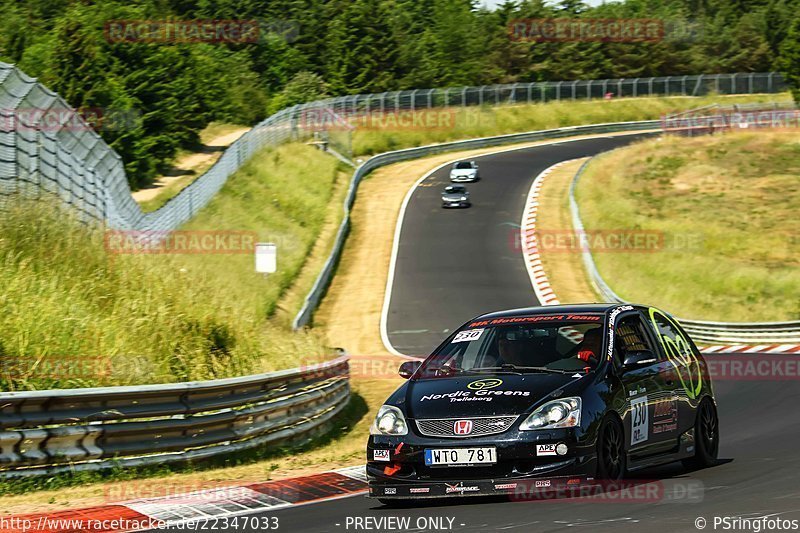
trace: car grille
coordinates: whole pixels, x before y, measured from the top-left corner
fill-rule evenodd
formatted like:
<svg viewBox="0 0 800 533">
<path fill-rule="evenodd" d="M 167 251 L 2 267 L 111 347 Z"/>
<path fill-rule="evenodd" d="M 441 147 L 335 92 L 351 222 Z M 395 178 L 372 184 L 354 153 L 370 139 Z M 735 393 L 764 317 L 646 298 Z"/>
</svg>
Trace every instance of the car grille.
<svg viewBox="0 0 800 533">
<path fill-rule="evenodd" d="M 495 434 L 503 432 L 510 428 L 519 416 L 502 416 L 500 417 L 491 417 L 469 418 L 460 419 L 456 418 L 440 419 L 420 419 L 416 420 L 416 424 L 419 431 L 422 435 L 436 437 L 446 437 L 465 438 Z M 459 420 L 470 420 L 473 424 L 473 428 L 471 433 L 467 435 L 457 435 L 454 431 L 454 423 Z"/>
</svg>

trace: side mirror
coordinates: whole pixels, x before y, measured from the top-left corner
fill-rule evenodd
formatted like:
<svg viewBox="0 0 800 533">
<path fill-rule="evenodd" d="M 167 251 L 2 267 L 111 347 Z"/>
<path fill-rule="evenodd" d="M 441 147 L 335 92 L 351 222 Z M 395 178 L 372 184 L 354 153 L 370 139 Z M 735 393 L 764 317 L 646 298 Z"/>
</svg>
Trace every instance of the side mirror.
<svg viewBox="0 0 800 533">
<path fill-rule="evenodd" d="M 623 367 L 626 371 L 656 363 L 657 360 L 654 354 L 648 350 L 642 350 L 640 351 L 633 351 L 628 353 L 624 360 Z"/>
<path fill-rule="evenodd" d="M 399 375 L 405 379 L 409 379 L 419 368 L 421 365 L 421 361 L 406 361 L 401 364 L 399 370 Z"/>
</svg>

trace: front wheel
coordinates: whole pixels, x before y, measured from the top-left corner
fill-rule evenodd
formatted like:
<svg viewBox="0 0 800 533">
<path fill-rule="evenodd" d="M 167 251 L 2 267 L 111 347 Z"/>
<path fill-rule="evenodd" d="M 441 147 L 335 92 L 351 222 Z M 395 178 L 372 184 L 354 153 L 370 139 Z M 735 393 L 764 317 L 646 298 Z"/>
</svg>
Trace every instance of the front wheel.
<svg viewBox="0 0 800 533">
<path fill-rule="evenodd" d="M 598 434 L 597 457 L 597 469 L 596 478 L 602 480 L 618 480 L 624 478 L 626 471 L 626 455 L 624 447 L 624 433 L 622 425 L 617 418 L 610 416 L 603 421 Z"/>
<path fill-rule="evenodd" d="M 695 469 L 710 467 L 716 464 L 718 455 L 719 445 L 719 426 L 717 412 L 713 403 L 710 399 L 706 398 L 701 403 L 697 410 L 695 428 L 695 456 L 682 460 L 685 467 Z"/>
</svg>

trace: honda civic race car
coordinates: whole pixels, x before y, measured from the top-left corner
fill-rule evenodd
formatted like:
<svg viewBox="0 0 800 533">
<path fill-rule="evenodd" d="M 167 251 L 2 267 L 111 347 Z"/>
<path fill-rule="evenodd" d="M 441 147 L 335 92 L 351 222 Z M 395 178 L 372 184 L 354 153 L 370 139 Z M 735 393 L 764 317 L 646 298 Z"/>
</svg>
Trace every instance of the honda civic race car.
<svg viewBox="0 0 800 533">
<path fill-rule="evenodd" d="M 367 452 L 369 495 L 388 505 L 411 498 L 505 494 L 519 494 L 540 487 L 556 488 L 600 480 L 619 480 L 631 471 L 678 460 L 697 468 L 715 464 L 719 445 L 717 410 L 706 363 L 693 342 L 674 318 L 656 308 L 637 305 L 585 304 L 519 309 L 492 313 L 475 318 L 456 330 L 426 360 L 403 362 L 399 373 L 408 379 L 380 408 L 370 430 Z"/>
</svg>

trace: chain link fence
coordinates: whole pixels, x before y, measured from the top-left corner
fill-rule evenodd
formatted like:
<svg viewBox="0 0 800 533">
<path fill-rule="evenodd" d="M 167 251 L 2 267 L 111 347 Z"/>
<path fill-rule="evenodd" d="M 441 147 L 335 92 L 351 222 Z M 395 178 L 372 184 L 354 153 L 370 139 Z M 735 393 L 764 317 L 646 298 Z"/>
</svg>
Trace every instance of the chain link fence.
<svg viewBox="0 0 800 533">
<path fill-rule="evenodd" d="M 144 214 L 132 197 L 122 161 L 117 153 L 60 97 L 12 65 L 0 63 L 0 172 L 0 209 L 17 192 L 36 198 L 53 194 L 73 208 L 83 220 L 103 221 L 111 228 L 163 232 L 174 230 L 189 220 L 214 197 L 230 176 L 258 150 L 293 140 L 320 138 L 349 151 L 350 118 L 373 113 L 393 113 L 451 106 L 497 105 L 599 98 L 640 96 L 777 93 L 788 89 L 779 73 L 752 73 L 530 83 L 438 89 L 424 89 L 330 98 L 285 109 L 262 121 L 233 143 L 210 169 L 157 211 Z"/>
</svg>

